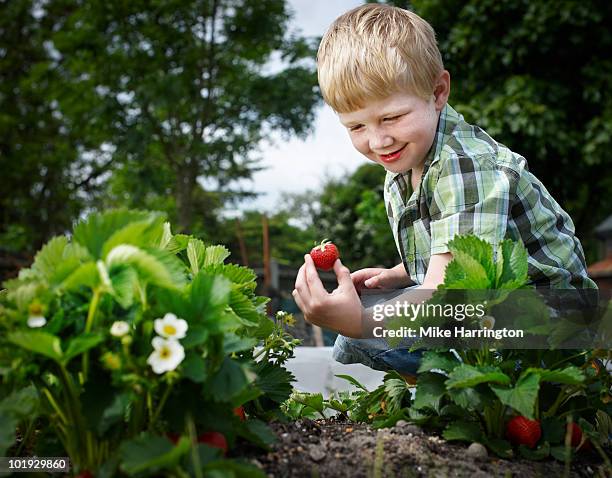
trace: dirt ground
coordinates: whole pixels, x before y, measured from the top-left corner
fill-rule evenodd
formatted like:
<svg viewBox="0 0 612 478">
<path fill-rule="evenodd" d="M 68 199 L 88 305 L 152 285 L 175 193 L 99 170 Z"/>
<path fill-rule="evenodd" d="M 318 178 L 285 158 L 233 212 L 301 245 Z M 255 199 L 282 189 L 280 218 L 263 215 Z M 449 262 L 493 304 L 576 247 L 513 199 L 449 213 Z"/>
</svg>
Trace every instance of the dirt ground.
<svg viewBox="0 0 612 478">
<path fill-rule="evenodd" d="M 553 460 L 537 462 L 520 459 L 504 460 L 490 454 L 485 458 L 475 458 L 470 455 L 466 444 L 451 442 L 424 432 L 415 425 L 404 423 L 392 428 L 378 431 L 369 426 L 331 419 L 314 421 L 305 419 L 286 424 L 274 423 L 270 425 L 279 438 L 269 453 L 249 449 L 241 455 L 260 468 L 270 477 L 276 478 L 293 477 L 349 477 L 353 478 L 404 477 L 464 477 L 477 478 L 500 477 L 535 477 L 560 478 L 564 476 L 564 464 Z M 612 477 L 612 470 L 606 470 L 598 456 L 583 454 L 571 466 L 570 477 Z"/>
</svg>

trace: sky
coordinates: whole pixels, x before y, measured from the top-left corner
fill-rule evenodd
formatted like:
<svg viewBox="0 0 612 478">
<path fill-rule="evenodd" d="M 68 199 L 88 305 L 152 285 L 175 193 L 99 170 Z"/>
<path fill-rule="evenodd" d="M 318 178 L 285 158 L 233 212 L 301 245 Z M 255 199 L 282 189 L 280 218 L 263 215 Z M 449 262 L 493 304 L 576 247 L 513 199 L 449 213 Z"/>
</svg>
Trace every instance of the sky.
<svg viewBox="0 0 612 478">
<path fill-rule="evenodd" d="M 268 169 L 255 173 L 252 180 L 239 183 L 241 188 L 267 193 L 258 198 L 244 202 L 239 206 L 239 210 L 254 209 L 269 212 L 274 212 L 282 192 L 302 192 L 309 189 L 318 190 L 326 177 L 336 177 L 352 172 L 367 160 L 352 147 L 346 129 L 340 124 L 334 112 L 326 105 L 317 109 L 313 133 L 304 140 L 294 138 L 288 141 L 277 138 L 274 145 L 263 144 L 259 155 L 262 159 L 260 164 Z M 334 19 L 346 11 L 363 3 L 363 0 L 288 0 L 294 13 L 290 29 L 299 29 L 304 36 L 322 36 Z"/>
</svg>

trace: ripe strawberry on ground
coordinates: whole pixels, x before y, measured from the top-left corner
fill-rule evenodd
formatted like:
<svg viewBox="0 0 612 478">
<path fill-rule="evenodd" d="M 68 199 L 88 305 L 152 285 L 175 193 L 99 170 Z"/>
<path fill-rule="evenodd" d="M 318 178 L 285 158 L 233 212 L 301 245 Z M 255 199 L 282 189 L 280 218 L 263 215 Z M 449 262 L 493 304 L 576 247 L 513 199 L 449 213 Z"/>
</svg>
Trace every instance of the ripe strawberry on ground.
<svg viewBox="0 0 612 478">
<path fill-rule="evenodd" d="M 541 436 L 541 427 L 538 420 L 530 420 L 522 416 L 515 416 L 507 423 L 506 430 L 506 436 L 510 442 L 516 445 L 522 444 L 534 449 Z"/>
<path fill-rule="evenodd" d="M 318 245 L 313 248 L 310 252 L 310 254 L 316 267 L 321 270 L 328 271 L 332 269 L 335 262 L 339 257 L 339 252 L 336 246 L 332 242 L 325 239 Z"/>
<path fill-rule="evenodd" d="M 575 448 L 581 443 L 583 434 L 581 429 L 579 425 L 572 421 L 571 428 L 572 426 L 571 437 L 571 446 Z M 589 440 L 587 439 L 579 450 L 586 451 L 591 450 L 591 445 Z"/>
</svg>

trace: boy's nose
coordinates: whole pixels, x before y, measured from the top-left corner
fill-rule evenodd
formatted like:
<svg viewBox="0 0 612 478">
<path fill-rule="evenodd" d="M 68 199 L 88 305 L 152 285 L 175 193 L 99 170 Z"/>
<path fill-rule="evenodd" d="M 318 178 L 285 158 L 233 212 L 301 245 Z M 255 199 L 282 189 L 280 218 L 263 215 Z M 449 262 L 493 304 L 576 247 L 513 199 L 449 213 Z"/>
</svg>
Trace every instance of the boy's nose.
<svg viewBox="0 0 612 478">
<path fill-rule="evenodd" d="M 376 151 L 380 151 L 385 149 L 393 144 L 393 138 L 388 135 L 384 134 L 373 134 L 370 138 L 369 144 L 371 150 Z"/>
</svg>

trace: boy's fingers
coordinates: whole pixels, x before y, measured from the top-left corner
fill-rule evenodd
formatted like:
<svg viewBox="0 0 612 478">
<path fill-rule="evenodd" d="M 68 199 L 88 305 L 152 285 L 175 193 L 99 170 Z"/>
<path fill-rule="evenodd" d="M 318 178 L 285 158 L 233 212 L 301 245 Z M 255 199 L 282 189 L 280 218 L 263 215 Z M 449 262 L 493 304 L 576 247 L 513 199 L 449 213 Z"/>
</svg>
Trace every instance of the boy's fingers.
<svg viewBox="0 0 612 478">
<path fill-rule="evenodd" d="M 381 277 L 382 273 L 380 273 L 365 281 L 364 284 L 366 287 L 371 288 L 379 287 L 381 282 Z"/>
<path fill-rule="evenodd" d="M 305 264 L 300 267 L 297 275 L 295 285 L 295 289 L 300 296 L 301 296 L 302 300 L 306 299 L 310 296 L 310 292 L 305 273 Z"/>
<path fill-rule="evenodd" d="M 338 284 L 339 288 L 349 288 L 353 289 L 354 286 L 349 269 L 342 264 L 340 259 L 336 259 L 333 269 L 337 277 Z"/>
<path fill-rule="evenodd" d="M 304 303 L 297 289 L 293 289 L 292 295 L 297 305 L 301 311 L 305 314 L 306 314 L 305 304 Z"/>
<path fill-rule="evenodd" d="M 308 285 L 311 294 L 318 295 L 327 293 L 321 281 L 313 261 L 309 254 L 304 256 L 305 262 L 304 266 L 305 272 L 306 281 Z"/>
</svg>

